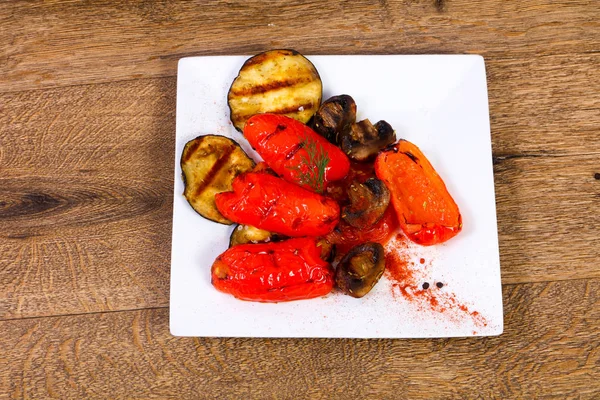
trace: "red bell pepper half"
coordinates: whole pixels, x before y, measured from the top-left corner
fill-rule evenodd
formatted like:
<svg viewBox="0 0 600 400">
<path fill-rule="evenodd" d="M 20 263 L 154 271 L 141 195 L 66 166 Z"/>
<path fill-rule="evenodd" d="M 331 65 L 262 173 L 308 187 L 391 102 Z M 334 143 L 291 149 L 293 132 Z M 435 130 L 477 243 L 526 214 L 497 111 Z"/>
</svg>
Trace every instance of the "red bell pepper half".
<svg viewBox="0 0 600 400">
<path fill-rule="evenodd" d="M 343 151 L 315 132 L 307 126 L 296 120 L 283 115 L 271 114 L 259 114 L 250 118 L 247 122 L 244 129 L 244 135 L 252 146 L 270 167 L 275 172 L 289 182 L 295 183 L 307 189 L 321 193 L 325 190 L 327 183 L 344 178 L 350 169 L 350 161 Z"/>
<path fill-rule="evenodd" d="M 331 232 L 339 221 L 340 209 L 338 203 L 330 198 L 307 190 L 267 173 L 254 173 L 250 172 L 237 176 L 232 183 L 233 192 L 224 192 L 216 195 L 215 200 L 217 208 L 225 218 L 238 223 L 249 225 L 272 232 L 292 237 L 313 236 L 321 236 Z"/>
<path fill-rule="evenodd" d="M 230 294 L 242 300 L 267 302 L 278 302 L 313 298 L 326 295 L 331 291 L 334 283 L 333 272 L 328 263 L 320 258 L 320 250 L 316 243 L 316 238 L 297 238 L 284 241 L 259 244 L 247 244 L 231 247 L 217 258 L 211 268 L 212 283 L 217 290 Z"/>
<path fill-rule="evenodd" d="M 400 226 L 409 239 L 421 245 L 431 245 L 444 242 L 458 234 L 462 228 L 462 219 L 458 206 L 448 191 L 443 181 L 431 164 L 417 146 L 405 140 L 402 140 L 390 148 L 379 154 L 375 162 L 375 170 L 378 178 L 382 180 L 391 192 L 391 200 L 397 215 Z"/>
</svg>

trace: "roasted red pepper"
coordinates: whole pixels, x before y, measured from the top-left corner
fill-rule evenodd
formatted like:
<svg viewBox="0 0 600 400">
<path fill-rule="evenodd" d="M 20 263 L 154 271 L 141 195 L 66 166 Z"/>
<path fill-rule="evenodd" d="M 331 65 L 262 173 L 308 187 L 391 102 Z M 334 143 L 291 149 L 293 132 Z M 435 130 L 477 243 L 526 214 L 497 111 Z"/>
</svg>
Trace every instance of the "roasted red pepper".
<svg viewBox="0 0 600 400">
<path fill-rule="evenodd" d="M 251 145 L 274 171 L 288 181 L 320 193 L 324 191 L 328 182 L 342 179 L 348 172 L 350 165 L 348 157 L 337 147 L 331 144 L 324 138 L 302 123 L 286 116 L 274 114 L 259 114 L 250 118 L 247 122 L 244 129 L 244 135 Z"/>
<path fill-rule="evenodd" d="M 331 232 L 338 222 L 340 211 L 338 204 L 333 200 L 324 196 L 307 190 L 267 173 L 245 173 L 236 177 L 232 183 L 233 192 L 224 192 L 216 195 L 215 200 L 218 209 L 225 218 L 238 223 L 249 225 L 272 232 L 294 237 L 309 236 L 320 236 Z"/>
<path fill-rule="evenodd" d="M 401 140 L 395 145 L 378 155 L 375 164 L 375 170 L 378 178 L 382 180 L 391 192 L 391 199 L 396 212 L 401 229 L 413 241 L 422 245 L 431 245 L 444 242 L 458 234 L 462 228 L 462 219 L 459 209 L 442 180 L 433 167 L 417 146 L 405 140 Z"/>
<path fill-rule="evenodd" d="M 331 243 L 336 245 L 336 251 L 338 256 L 346 254 L 352 247 L 369 242 L 375 242 L 384 245 L 388 242 L 397 231 L 398 227 L 397 218 L 393 209 L 390 205 L 383 216 L 376 224 L 369 228 L 365 229 L 358 229 L 348 224 L 342 220 L 331 234 L 326 235 L 326 239 Z"/>
<path fill-rule="evenodd" d="M 243 300 L 267 302 L 278 302 L 313 298 L 325 295 L 331 291 L 333 286 L 333 273 L 328 263 L 319 258 L 321 250 L 317 247 L 315 238 L 297 238 L 284 241 L 260 244 L 247 244 L 235 246 L 230 248 L 218 257 L 213 264 L 211 271 L 212 283 L 216 289 L 222 292 L 231 294 L 236 297 Z"/>
</svg>

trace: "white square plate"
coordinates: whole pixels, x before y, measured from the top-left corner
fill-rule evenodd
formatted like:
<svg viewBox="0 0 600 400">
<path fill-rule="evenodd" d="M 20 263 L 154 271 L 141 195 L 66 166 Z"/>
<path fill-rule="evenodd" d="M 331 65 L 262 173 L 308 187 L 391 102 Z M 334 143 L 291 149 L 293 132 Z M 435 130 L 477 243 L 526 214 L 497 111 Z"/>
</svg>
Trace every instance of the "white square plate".
<svg viewBox="0 0 600 400">
<path fill-rule="evenodd" d="M 334 292 L 322 298 L 284 303 L 268 304 L 241 301 L 215 290 L 210 284 L 210 268 L 216 257 L 226 249 L 232 228 L 206 220 L 193 210 L 182 195 L 184 190 L 179 163 L 184 144 L 199 135 L 216 134 L 227 136 L 239 142 L 249 155 L 259 159 L 243 137 L 230 123 L 226 96 L 229 87 L 247 56 L 194 57 L 181 59 L 178 66 L 175 173 L 171 275 L 170 330 L 176 336 L 398 338 L 407 338 L 496 335 L 503 332 L 503 313 L 487 90 L 484 59 L 473 55 L 393 55 L 389 56 L 310 56 L 323 81 L 323 100 L 338 94 L 350 94 L 358 105 L 358 119 L 385 120 L 393 126 L 399 138 L 405 138 L 420 147 L 439 173 L 461 209 L 464 225 L 463 232 L 445 244 L 429 247 L 411 245 L 405 252 L 417 277 L 410 292 L 418 291 L 422 282 L 430 282 L 432 296 L 410 300 L 396 289 L 385 275 L 370 293 L 360 300 Z M 443 288 L 438 288 L 434 282 L 443 282 Z"/>
</svg>

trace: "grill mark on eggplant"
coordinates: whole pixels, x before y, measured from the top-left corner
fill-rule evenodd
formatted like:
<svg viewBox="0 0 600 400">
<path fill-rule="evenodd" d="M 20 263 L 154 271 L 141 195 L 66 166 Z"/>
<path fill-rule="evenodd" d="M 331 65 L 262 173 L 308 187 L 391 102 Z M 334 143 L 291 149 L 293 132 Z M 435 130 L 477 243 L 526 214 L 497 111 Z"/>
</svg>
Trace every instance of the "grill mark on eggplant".
<svg viewBox="0 0 600 400">
<path fill-rule="evenodd" d="M 305 109 L 312 108 L 314 103 L 310 102 L 299 105 L 290 106 L 278 109 L 273 109 L 268 111 L 269 113 L 274 114 L 286 114 L 297 113 L 301 107 Z M 254 113 L 250 114 L 240 114 L 236 119 L 237 121 L 246 120 L 257 114 Z"/>
<path fill-rule="evenodd" d="M 231 156 L 234 151 L 236 147 L 234 146 L 229 146 L 218 158 L 215 163 L 208 172 L 205 177 L 201 184 L 196 188 L 196 196 L 199 196 L 210 184 L 218 173 L 225 165 L 229 163 Z"/>
<path fill-rule="evenodd" d="M 306 84 L 314 81 L 314 77 L 310 76 L 300 77 L 276 81 L 265 82 L 265 83 L 235 90 L 232 89 L 229 97 L 235 96 L 240 97 L 249 96 L 259 94 L 263 94 L 269 91 L 274 91 L 279 89 L 292 87 L 297 85 Z"/>
<path fill-rule="evenodd" d="M 237 130 L 242 132 L 247 119 L 254 115 L 261 113 L 283 113 L 272 108 L 285 108 L 284 113 L 306 124 L 322 100 L 322 85 L 319 74 L 315 67 L 308 59 L 297 52 L 289 49 L 280 49 L 269 51 L 256 55 L 245 62 L 231 86 L 227 95 L 231 121 Z M 312 103 L 310 108 L 296 110 L 304 106 L 300 103 Z"/>
<path fill-rule="evenodd" d="M 195 152 L 200 145 L 203 140 L 203 138 L 202 138 L 198 140 L 194 140 L 189 146 L 186 146 L 184 155 L 183 156 L 181 161 L 181 165 L 188 162 Z"/>
<path fill-rule="evenodd" d="M 263 63 L 266 59 L 273 58 L 267 53 L 263 53 L 261 54 L 255 55 L 255 56 L 249 59 L 243 64 L 242 69 L 259 64 Z"/>
<path fill-rule="evenodd" d="M 289 113 L 298 112 L 299 110 L 297 109 L 302 108 L 306 109 L 314 107 L 313 106 L 313 102 L 308 102 L 310 103 L 306 103 L 299 105 L 301 106 L 293 105 L 295 106 L 290 106 L 283 108 L 271 110 L 270 113 L 279 114 L 285 114 Z"/>
</svg>

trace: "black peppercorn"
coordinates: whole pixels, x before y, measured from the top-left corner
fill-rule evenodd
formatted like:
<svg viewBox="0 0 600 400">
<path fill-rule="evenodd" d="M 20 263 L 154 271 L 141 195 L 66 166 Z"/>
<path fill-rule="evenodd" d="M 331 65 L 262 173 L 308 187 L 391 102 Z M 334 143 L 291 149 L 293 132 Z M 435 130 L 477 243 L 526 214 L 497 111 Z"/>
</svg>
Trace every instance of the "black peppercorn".
<svg viewBox="0 0 600 400">
<path fill-rule="evenodd" d="M 430 285 L 428 284 L 430 283 L 425 282 L 422 286 L 424 290 L 428 289 Z"/>
<path fill-rule="evenodd" d="M 438 288 L 442 288 L 444 286 L 443 283 L 439 282 L 437 282 L 436 285 Z"/>
</svg>

